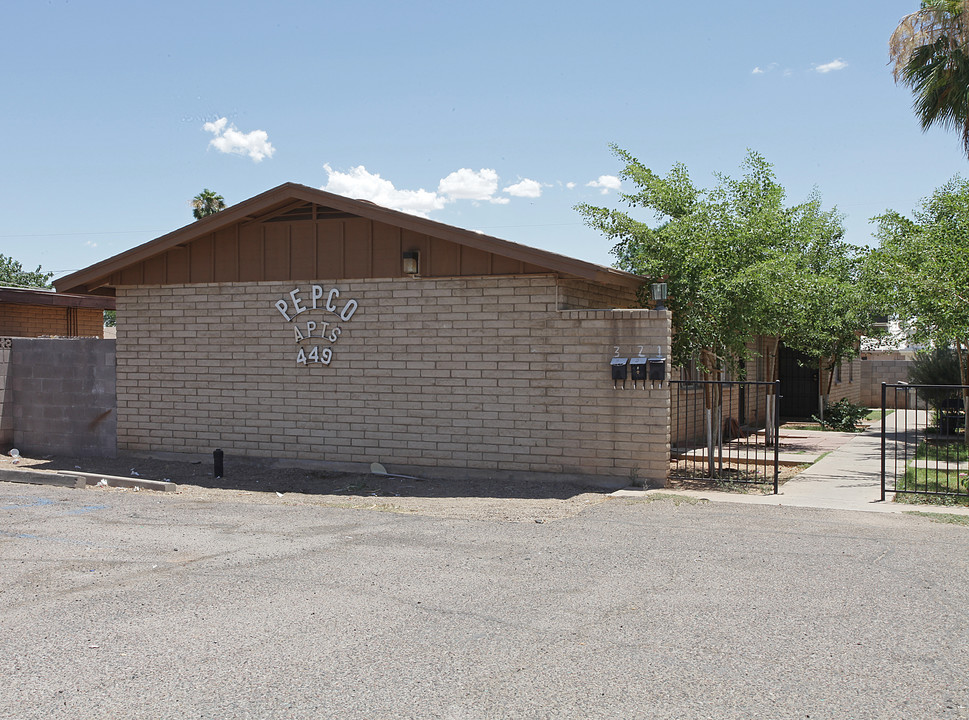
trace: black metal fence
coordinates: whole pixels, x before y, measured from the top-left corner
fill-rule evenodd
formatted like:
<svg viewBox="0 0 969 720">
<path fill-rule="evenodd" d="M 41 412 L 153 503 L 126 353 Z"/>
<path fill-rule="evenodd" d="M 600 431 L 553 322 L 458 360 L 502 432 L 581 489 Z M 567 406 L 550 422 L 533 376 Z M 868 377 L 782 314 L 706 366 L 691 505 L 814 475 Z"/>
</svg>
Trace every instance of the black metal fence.
<svg viewBox="0 0 969 720">
<path fill-rule="evenodd" d="M 935 501 L 969 503 L 969 448 L 966 444 L 966 422 L 965 399 L 969 394 L 969 386 L 889 384 L 883 383 L 881 400 L 882 418 L 881 443 L 881 497 L 884 502 L 887 493 L 906 496 L 907 501 Z"/>
<path fill-rule="evenodd" d="M 778 420 L 779 383 L 748 381 L 681 381 L 669 381 L 671 396 L 671 477 L 713 480 L 721 482 L 759 484 L 772 484 L 774 494 L 778 492 L 779 463 Z"/>
</svg>

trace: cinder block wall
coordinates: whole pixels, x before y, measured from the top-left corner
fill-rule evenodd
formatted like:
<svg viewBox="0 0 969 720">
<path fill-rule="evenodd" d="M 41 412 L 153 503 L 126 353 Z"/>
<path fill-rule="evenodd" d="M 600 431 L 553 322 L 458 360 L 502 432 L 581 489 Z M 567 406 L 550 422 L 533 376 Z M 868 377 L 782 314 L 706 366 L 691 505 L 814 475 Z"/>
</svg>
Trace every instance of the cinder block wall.
<svg viewBox="0 0 969 720">
<path fill-rule="evenodd" d="M 392 468 L 455 469 L 492 476 L 530 472 L 613 477 L 658 483 L 665 481 L 669 451 L 669 389 L 614 391 L 609 364 L 617 346 L 630 357 L 639 345 L 669 353 L 670 320 L 667 311 L 560 309 L 585 297 L 603 301 L 602 286 L 563 291 L 554 275 L 481 278 L 319 281 L 323 293 L 313 310 L 311 284 L 299 283 L 300 314 L 295 311 L 294 284 L 270 283 L 134 287 L 118 288 L 118 434 L 120 447 L 140 451 L 210 452 L 217 447 L 236 454 L 349 463 L 381 462 Z M 332 288 L 340 290 L 331 312 L 324 309 Z M 316 356 L 333 355 L 328 365 L 311 361 Z M 629 293 L 615 293 L 617 302 L 631 302 Z M 350 299 L 358 304 L 349 320 L 347 316 Z M 300 348 L 309 360 L 297 363 Z"/>
<path fill-rule="evenodd" d="M 24 453 L 65 454 L 114 457 L 116 451 L 115 373 L 115 341 L 95 339 L 80 339 L 12 338 L 10 343 L 6 390 L 4 400 L 4 407 L 12 405 L 13 444 Z"/>
<path fill-rule="evenodd" d="M 13 414 L 12 391 L 8 389 L 9 365 L 11 338 L 0 338 L 0 449 L 5 449 L 13 443 Z"/>
<path fill-rule="evenodd" d="M 912 361 L 911 356 L 898 352 L 871 352 L 865 354 L 861 364 L 861 371 L 864 402 L 871 407 L 881 407 L 881 386 L 883 382 L 891 384 L 908 381 L 908 371 Z M 889 407 L 893 406 L 896 396 L 900 401 L 907 396 L 903 393 L 894 393 L 889 393 L 887 400 Z"/>
<path fill-rule="evenodd" d="M 55 306 L 28 305 L 5 303 L 0 305 L 0 335 L 8 337 L 36 337 L 44 335 L 67 337 L 103 337 L 103 311 L 95 308 L 71 308 Z M 77 327 L 75 331 L 72 327 L 70 315 L 71 310 L 75 311 Z"/>
</svg>

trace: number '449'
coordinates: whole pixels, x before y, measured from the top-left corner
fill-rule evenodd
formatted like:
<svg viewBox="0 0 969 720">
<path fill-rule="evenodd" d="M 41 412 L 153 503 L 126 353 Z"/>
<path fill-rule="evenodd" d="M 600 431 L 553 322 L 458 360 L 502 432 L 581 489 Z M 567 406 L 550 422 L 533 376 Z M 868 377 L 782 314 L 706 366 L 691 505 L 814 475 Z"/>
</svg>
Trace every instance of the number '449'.
<svg viewBox="0 0 969 720">
<path fill-rule="evenodd" d="M 320 363 L 324 365 L 329 365 L 332 358 L 332 350 L 329 348 L 321 348 L 317 346 L 313 346 L 307 354 L 305 349 L 301 347 L 298 352 L 296 360 L 297 364 Z"/>
</svg>

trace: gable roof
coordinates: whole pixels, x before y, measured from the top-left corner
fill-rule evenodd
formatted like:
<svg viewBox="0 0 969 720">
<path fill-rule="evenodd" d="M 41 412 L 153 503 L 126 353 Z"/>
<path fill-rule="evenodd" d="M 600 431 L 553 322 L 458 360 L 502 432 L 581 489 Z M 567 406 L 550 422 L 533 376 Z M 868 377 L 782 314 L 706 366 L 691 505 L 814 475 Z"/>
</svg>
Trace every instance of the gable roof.
<svg viewBox="0 0 969 720">
<path fill-rule="evenodd" d="M 646 280 L 637 275 L 534 248 L 382 207 L 368 201 L 351 199 L 299 184 L 286 183 L 165 235 L 54 281 L 57 291 L 87 294 L 113 294 L 113 284 L 142 284 L 137 281 L 120 281 L 124 272 L 172 251 L 243 223 L 308 219 L 336 219 L 361 218 L 499 257 L 519 262 L 529 272 L 549 272 L 617 286 L 637 288 Z"/>
</svg>

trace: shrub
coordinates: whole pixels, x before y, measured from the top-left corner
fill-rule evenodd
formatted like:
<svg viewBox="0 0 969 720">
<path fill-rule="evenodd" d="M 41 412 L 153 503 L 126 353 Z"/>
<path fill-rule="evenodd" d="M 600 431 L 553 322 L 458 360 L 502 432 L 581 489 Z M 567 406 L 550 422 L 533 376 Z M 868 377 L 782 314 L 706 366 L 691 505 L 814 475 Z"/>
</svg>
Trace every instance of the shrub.
<svg viewBox="0 0 969 720">
<path fill-rule="evenodd" d="M 908 371 L 909 382 L 918 385 L 961 385 L 961 377 L 958 357 L 954 349 L 946 347 L 939 347 L 934 349 L 918 352 Z M 957 391 L 940 388 L 919 388 L 918 393 L 919 397 L 924 399 L 937 411 L 941 410 L 951 399 L 960 397 Z"/>
<path fill-rule="evenodd" d="M 824 421 L 815 416 L 812 419 L 821 424 L 825 428 L 845 432 L 857 432 L 857 423 L 868 415 L 869 408 L 853 403 L 845 398 L 831 405 L 826 409 Z"/>
</svg>

